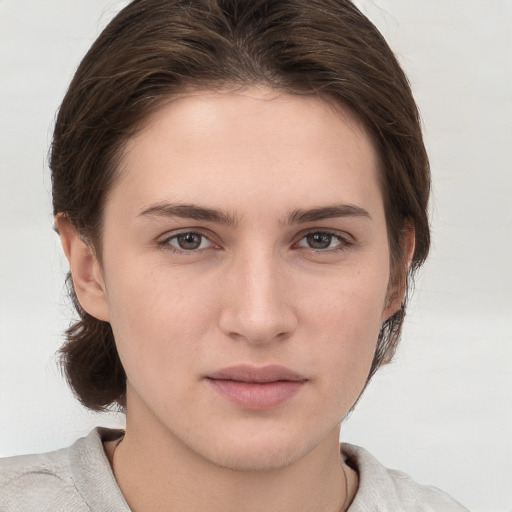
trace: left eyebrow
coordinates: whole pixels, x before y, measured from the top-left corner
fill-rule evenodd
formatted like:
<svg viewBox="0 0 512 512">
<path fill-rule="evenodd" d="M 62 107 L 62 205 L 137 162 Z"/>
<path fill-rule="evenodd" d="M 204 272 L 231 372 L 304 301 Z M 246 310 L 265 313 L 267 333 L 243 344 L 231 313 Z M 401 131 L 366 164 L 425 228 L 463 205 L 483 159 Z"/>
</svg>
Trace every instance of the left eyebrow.
<svg viewBox="0 0 512 512">
<path fill-rule="evenodd" d="M 365 218 L 371 220 L 371 216 L 368 211 L 358 206 L 347 204 L 340 204 L 331 206 L 308 209 L 307 210 L 299 209 L 293 211 L 288 215 L 285 223 L 290 225 L 316 221 L 320 220 L 336 218 Z"/>
</svg>

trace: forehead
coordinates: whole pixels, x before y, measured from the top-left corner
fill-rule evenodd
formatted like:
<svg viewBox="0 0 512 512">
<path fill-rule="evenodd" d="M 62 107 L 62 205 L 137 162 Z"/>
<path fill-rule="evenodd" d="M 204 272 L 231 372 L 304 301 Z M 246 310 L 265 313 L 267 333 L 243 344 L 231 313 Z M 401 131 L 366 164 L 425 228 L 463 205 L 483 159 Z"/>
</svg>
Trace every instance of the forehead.
<svg viewBox="0 0 512 512">
<path fill-rule="evenodd" d="M 254 88 L 238 91 L 202 91 L 188 92 L 173 98 L 148 117 L 141 130 L 126 145 L 113 194 L 124 194 L 131 204 L 143 206 L 149 202 L 168 201 L 197 202 L 197 197 L 217 208 L 228 203 L 234 208 L 245 208 L 248 202 L 266 199 L 268 206 L 289 203 L 289 208 L 296 208 L 298 204 L 338 203 L 346 198 L 354 202 L 379 202 L 377 155 L 370 137 L 355 115 L 348 109 L 322 97 L 293 95 L 264 88 Z"/>
<path fill-rule="evenodd" d="M 289 135 L 299 136 L 297 141 L 304 136 L 310 139 L 316 135 L 322 136 L 322 131 L 339 131 L 343 127 L 344 136 L 352 132 L 352 143 L 372 144 L 370 135 L 354 111 L 330 95 L 294 94 L 262 86 L 236 89 L 203 90 L 186 89 L 181 93 L 161 102 L 159 106 L 146 117 L 138 134 L 130 142 L 127 153 L 145 135 L 151 137 L 147 132 L 155 130 L 157 126 L 189 140 L 196 139 L 206 142 L 224 134 L 233 137 L 233 130 L 237 130 L 240 138 L 247 134 L 255 145 L 263 139 L 266 131 L 278 136 L 278 142 L 289 144 Z M 296 124 L 299 120 L 304 122 Z"/>
</svg>

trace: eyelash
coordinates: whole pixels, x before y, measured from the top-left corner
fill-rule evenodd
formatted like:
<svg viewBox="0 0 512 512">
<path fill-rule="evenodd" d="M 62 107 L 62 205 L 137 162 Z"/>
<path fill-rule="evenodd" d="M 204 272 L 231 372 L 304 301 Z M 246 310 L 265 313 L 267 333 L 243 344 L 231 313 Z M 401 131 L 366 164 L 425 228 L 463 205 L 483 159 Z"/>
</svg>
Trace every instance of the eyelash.
<svg viewBox="0 0 512 512">
<path fill-rule="evenodd" d="M 330 254 L 346 250 L 355 244 L 347 235 L 343 235 L 337 232 L 326 230 L 310 230 L 312 231 L 305 232 L 294 245 L 298 245 L 297 244 L 311 235 L 326 235 L 335 239 L 339 242 L 335 247 L 331 248 L 316 249 L 311 247 L 303 246 L 299 246 L 319 254 Z M 176 239 L 181 236 L 188 235 L 195 235 L 200 236 L 202 240 L 206 239 L 215 246 L 208 236 L 196 231 L 184 231 L 167 237 L 159 242 L 159 246 L 173 253 L 183 255 L 195 255 L 202 251 L 210 249 L 213 247 L 193 249 L 189 250 L 183 249 L 179 249 L 171 245 L 171 240 Z"/>
<path fill-rule="evenodd" d="M 329 254 L 338 252 L 346 250 L 355 243 L 353 240 L 349 239 L 348 235 L 343 235 L 338 232 L 331 231 L 327 230 L 312 230 L 314 231 L 309 231 L 303 234 L 297 243 L 298 243 L 305 239 L 311 235 L 326 235 L 335 239 L 339 242 L 336 246 L 331 248 L 317 249 L 310 247 L 300 246 L 313 251 L 316 253 L 323 254 Z"/>
<path fill-rule="evenodd" d="M 163 247 L 164 249 L 176 254 L 185 255 L 194 255 L 206 249 L 195 249 L 193 250 L 179 249 L 171 245 L 171 240 L 176 239 L 181 236 L 188 235 L 195 235 L 200 236 L 202 240 L 205 239 L 209 241 L 213 244 L 209 237 L 199 232 L 195 231 L 183 231 L 167 237 L 160 242 L 159 241 L 159 246 Z M 211 247 L 206 248 L 210 249 Z"/>
</svg>

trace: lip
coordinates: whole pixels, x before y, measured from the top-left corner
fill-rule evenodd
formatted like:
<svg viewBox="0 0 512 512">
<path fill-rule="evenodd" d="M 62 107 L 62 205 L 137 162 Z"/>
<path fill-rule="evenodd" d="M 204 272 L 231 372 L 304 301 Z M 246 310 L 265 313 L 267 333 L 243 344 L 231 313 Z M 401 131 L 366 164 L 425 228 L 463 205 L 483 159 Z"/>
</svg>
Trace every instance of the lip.
<svg viewBox="0 0 512 512">
<path fill-rule="evenodd" d="M 219 395 L 243 409 L 262 410 L 273 408 L 292 398 L 301 389 L 308 379 L 300 374 L 280 365 L 270 365 L 262 367 L 256 367 L 248 365 L 239 365 L 222 369 L 207 375 L 206 379 L 211 386 Z"/>
</svg>

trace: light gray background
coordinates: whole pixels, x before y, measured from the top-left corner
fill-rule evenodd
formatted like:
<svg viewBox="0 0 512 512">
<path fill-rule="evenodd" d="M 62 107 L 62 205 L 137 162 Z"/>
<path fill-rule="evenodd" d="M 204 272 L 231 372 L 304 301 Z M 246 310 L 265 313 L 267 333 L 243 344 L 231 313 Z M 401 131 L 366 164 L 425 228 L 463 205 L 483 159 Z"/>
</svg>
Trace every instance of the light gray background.
<svg viewBox="0 0 512 512">
<path fill-rule="evenodd" d="M 512 273 L 510 267 L 512 252 L 512 69 L 512 0 L 360 0 L 359 5 L 384 33 L 409 75 L 423 116 L 434 181 L 432 216 L 434 243 L 431 256 L 418 280 L 402 344 L 395 363 L 380 372 L 343 430 L 344 440 L 365 446 L 387 466 L 404 470 L 420 482 L 431 483 L 450 493 L 475 512 L 512 511 Z M 66 270 L 57 237 L 51 230 L 50 182 L 46 162 L 53 118 L 78 61 L 104 25 L 125 2 L 106 0 L 0 0 L 0 455 L 45 451 L 67 445 L 97 424 L 122 425 L 122 417 L 97 416 L 76 405 L 55 364 L 54 356 L 71 313 L 62 286 Z"/>
</svg>

